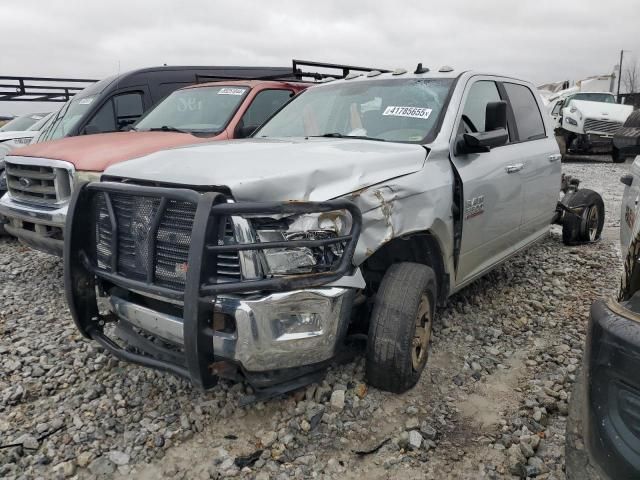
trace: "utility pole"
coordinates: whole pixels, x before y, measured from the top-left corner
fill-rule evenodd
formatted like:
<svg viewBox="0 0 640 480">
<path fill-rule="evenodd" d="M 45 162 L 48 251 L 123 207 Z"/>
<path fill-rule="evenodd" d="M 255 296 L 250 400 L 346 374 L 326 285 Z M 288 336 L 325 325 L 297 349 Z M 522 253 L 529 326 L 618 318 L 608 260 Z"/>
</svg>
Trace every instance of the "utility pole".
<svg viewBox="0 0 640 480">
<path fill-rule="evenodd" d="M 618 80 L 617 97 L 616 97 L 618 104 L 620 101 L 620 89 L 622 77 L 622 66 L 624 50 L 620 51 L 619 72 Z"/>
</svg>

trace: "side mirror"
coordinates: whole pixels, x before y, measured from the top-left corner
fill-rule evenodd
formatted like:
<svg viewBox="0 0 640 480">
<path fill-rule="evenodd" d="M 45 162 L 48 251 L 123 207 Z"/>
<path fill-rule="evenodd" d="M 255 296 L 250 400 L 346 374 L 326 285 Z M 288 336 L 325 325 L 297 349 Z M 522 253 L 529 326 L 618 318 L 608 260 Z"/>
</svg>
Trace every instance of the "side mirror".
<svg viewBox="0 0 640 480">
<path fill-rule="evenodd" d="M 486 107 L 485 118 L 485 132 L 480 132 L 464 133 L 458 136 L 456 143 L 456 152 L 460 154 L 477 153 L 488 152 L 492 148 L 504 145 L 508 142 L 507 120 L 506 109 L 507 105 L 505 101 L 499 101 L 495 102 L 489 102 Z"/>
<path fill-rule="evenodd" d="M 95 125 L 90 124 L 86 125 L 82 131 L 82 134 L 87 135 L 101 133 L 101 130 Z"/>
<path fill-rule="evenodd" d="M 129 130 L 129 127 L 133 125 L 137 119 L 118 119 L 117 124 L 117 129 L 120 131 L 125 131 Z"/>
<path fill-rule="evenodd" d="M 508 138 L 508 133 L 506 129 L 501 128 L 499 129 L 486 132 L 465 133 L 460 136 L 457 143 L 457 151 L 464 154 L 469 153 L 477 153 L 488 152 L 492 148 L 507 144 Z"/>
<path fill-rule="evenodd" d="M 252 125 L 248 125 L 246 126 L 241 124 L 236 128 L 235 133 L 235 138 L 246 138 L 250 136 L 258 127 L 259 126 Z"/>
</svg>

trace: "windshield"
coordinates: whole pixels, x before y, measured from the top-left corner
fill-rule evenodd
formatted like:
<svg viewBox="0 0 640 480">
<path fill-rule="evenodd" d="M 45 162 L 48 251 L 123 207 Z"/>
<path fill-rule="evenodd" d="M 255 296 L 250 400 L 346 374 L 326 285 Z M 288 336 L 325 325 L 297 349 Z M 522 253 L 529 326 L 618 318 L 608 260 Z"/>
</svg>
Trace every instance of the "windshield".
<svg viewBox="0 0 640 480">
<path fill-rule="evenodd" d="M 135 129 L 139 131 L 158 129 L 176 129 L 191 132 L 201 132 L 214 133 L 222 131 L 226 126 L 249 90 L 249 87 L 227 86 L 218 86 L 214 87 L 207 87 L 189 88 L 175 91 L 154 108 L 135 125 Z"/>
<path fill-rule="evenodd" d="M 570 97 L 570 100 L 575 100 L 588 101 L 608 103 L 616 103 L 613 94 L 605 93 L 590 93 L 584 92 L 586 93 L 578 93 Z"/>
<path fill-rule="evenodd" d="M 254 135 L 258 137 L 291 137 L 324 136 L 337 137 L 348 136 L 399 142 L 422 142 L 428 137 L 435 136 L 439 116 L 442 111 L 453 83 L 453 79 L 387 79 L 368 81 L 344 82 L 309 89 L 294 99 Z"/>
<path fill-rule="evenodd" d="M 54 114 L 55 113 L 49 113 L 36 122 L 27 129 L 29 131 L 38 131 L 42 129 L 45 124 L 47 124 L 47 123 Z"/>
<path fill-rule="evenodd" d="M 35 123 L 42 119 L 46 114 L 31 114 L 29 115 L 21 116 L 14 119 L 10 121 L 0 128 L 0 131 L 24 131 L 28 129 Z"/>
<path fill-rule="evenodd" d="M 83 117 L 95 101 L 97 96 L 86 96 L 82 98 L 75 98 L 67 102 L 60 110 L 53 121 L 49 124 L 47 128 L 40 137 L 40 141 L 47 141 L 61 138 L 67 136 Z"/>
</svg>

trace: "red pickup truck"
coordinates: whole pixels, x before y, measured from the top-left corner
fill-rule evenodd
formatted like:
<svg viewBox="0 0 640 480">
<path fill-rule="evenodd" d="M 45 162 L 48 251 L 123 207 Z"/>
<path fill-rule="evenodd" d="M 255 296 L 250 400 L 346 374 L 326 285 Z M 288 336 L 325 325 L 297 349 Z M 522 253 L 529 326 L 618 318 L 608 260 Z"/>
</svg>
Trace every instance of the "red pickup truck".
<svg viewBox="0 0 640 480">
<path fill-rule="evenodd" d="M 292 97 L 309 86 L 309 83 L 266 80 L 241 80 L 198 84 L 175 91 L 143 116 L 130 131 L 78 136 L 27 146 L 6 156 L 6 168 L 8 192 L 0 201 L 0 216 L 6 216 L 6 231 L 33 248 L 61 256 L 63 247 L 63 230 L 69 200 L 75 183 L 80 181 L 97 180 L 104 169 L 113 164 L 169 148 L 205 142 L 247 137 L 268 118 Z M 100 115 L 96 114 L 92 121 L 99 130 Z"/>
</svg>

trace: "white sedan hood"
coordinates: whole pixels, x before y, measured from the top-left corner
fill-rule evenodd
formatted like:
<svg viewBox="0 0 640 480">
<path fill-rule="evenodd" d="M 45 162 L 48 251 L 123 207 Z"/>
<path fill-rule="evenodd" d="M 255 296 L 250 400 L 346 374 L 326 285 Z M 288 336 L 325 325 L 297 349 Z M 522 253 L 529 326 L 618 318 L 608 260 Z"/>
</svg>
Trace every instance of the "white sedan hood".
<svg viewBox="0 0 640 480">
<path fill-rule="evenodd" d="M 2 142 L 13 139 L 20 138 L 31 138 L 38 134 L 38 131 L 32 131 L 26 130 L 28 131 L 4 131 L 0 132 L 0 142 Z"/>
<path fill-rule="evenodd" d="M 236 141 L 215 142 L 161 151 L 136 159 L 110 166 L 103 175 L 189 186 L 228 187 L 237 201 L 271 201 L 302 200 L 321 201 L 338 197 L 392 178 L 403 176 L 420 170 L 424 164 L 427 151 L 422 145 L 392 143 L 355 139 L 298 138 L 294 139 L 251 139 Z"/>
<path fill-rule="evenodd" d="M 600 120 L 608 120 L 623 123 L 633 110 L 633 106 L 627 105 L 579 100 L 571 100 L 569 107 L 574 106 L 578 109 L 584 118 L 588 118 Z"/>
</svg>

